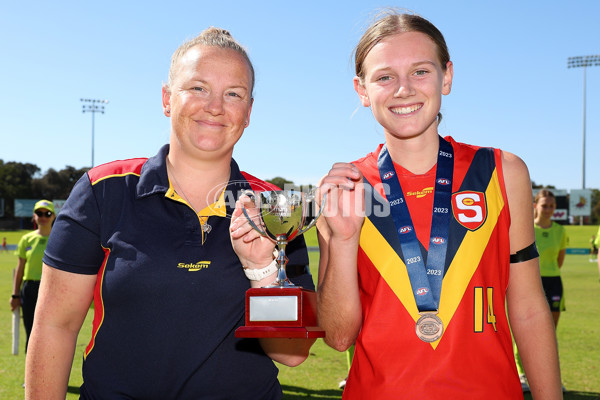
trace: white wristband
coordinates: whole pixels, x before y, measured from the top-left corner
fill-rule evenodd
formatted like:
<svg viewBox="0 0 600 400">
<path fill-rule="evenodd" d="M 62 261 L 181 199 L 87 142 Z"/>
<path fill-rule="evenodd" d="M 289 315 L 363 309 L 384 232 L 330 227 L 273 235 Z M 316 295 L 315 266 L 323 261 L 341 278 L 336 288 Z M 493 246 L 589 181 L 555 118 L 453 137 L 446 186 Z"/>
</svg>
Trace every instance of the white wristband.
<svg viewBox="0 0 600 400">
<path fill-rule="evenodd" d="M 269 265 L 263 268 L 259 269 L 251 269 L 244 267 L 243 268 L 245 274 L 248 279 L 254 281 L 259 281 L 275 273 L 278 269 L 276 260 L 273 260 Z"/>
</svg>

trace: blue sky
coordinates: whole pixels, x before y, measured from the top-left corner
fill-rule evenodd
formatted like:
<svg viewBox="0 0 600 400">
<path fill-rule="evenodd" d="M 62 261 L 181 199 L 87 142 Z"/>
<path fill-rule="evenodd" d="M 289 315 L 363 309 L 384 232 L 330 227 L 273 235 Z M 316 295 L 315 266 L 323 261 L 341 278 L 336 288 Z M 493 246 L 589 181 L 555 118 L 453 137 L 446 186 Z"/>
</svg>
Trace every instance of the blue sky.
<svg viewBox="0 0 600 400">
<path fill-rule="evenodd" d="M 384 136 L 368 109 L 361 107 L 353 88 L 352 51 L 374 9 L 390 5 L 408 8 L 431 20 L 445 34 L 455 71 L 452 93 L 443 99 L 441 133 L 466 143 L 498 147 L 523 157 L 535 182 L 567 189 L 582 188 L 583 69 L 567 69 L 567 57 L 600 54 L 599 28 L 600 1 L 561 1 L 408 1 L 392 3 L 366 0 L 326 1 L 150 1 L 138 2 L 105 0 L 101 1 L 50 1 L 4 2 L 0 8 L 0 73 L 5 91 L 0 98 L 0 160 L 36 163 L 42 170 L 91 165 L 91 113 L 82 114 L 81 98 L 109 99 L 105 114 L 95 115 L 95 164 L 119 159 L 154 155 L 160 146 L 168 141 L 170 125 L 161 108 L 161 84 L 166 80 L 171 54 L 181 43 L 211 25 L 228 29 L 248 49 L 257 73 L 255 100 L 250 124 L 233 155 L 244 170 L 264 179 L 282 176 L 299 184 L 317 183 L 335 161 L 352 161 L 375 149 Z M 600 188 L 600 67 L 587 68 L 587 149 L 586 188 Z"/>
</svg>

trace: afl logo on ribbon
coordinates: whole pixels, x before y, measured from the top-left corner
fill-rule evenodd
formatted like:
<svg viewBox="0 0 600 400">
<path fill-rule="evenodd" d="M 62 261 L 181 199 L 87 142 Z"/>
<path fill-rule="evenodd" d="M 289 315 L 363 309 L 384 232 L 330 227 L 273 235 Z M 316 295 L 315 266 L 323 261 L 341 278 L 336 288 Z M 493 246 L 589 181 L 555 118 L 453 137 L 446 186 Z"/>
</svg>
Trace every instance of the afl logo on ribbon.
<svg viewBox="0 0 600 400">
<path fill-rule="evenodd" d="M 442 185 L 446 186 L 444 185 L 449 185 L 451 183 L 449 179 L 445 178 L 439 178 L 437 181 L 438 184 Z"/>
<path fill-rule="evenodd" d="M 473 231 L 479 229 L 485 221 L 487 217 L 487 211 L 485 195 L 481 192 L 467 191 L 452 194 L 452 209 L 455 219 L 466 228 Z"/>
<path fill-rule="evenodd" d="M 421 288 L 416 291 L 416 295 L 423 296 L 421 295 L 426 295 L 428 293 L 428 289 L 424 287 L 422 288 Z"/>
<path fill-rule="evenodd" d="M 440 237 L 433 237 L 431 240 L 432 243 L 435 244 L 444 244 L 446 242 L 444 238 Z"/>
<path fill-rule="evenodd" d="M 398 233 L 403 234 L 405 234 L 410 232 L 414 229 L 412 227 L 408 225 L 408 226 L 401 227 L 398 231 Z"/>
<path fill-rule="evenodd" d="M 383 175 L 383 179 L 385 180 L 389 179 L 394 176 L 394 172 L 392 171 L 390 171 L 384 174 Z"/>
</svg>

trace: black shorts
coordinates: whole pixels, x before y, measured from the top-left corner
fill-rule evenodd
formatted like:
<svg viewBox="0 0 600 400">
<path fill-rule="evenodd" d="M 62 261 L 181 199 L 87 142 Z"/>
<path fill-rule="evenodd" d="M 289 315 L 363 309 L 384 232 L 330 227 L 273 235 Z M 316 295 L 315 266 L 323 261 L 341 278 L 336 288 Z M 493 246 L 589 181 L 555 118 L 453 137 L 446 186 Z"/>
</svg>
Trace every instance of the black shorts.
<svg viewBox="0 0 600 400">
<path fill-rule="evenodd" d="M 564 300 L 562 280 L 560 276 L 553 277 L 542 277 L 542 282 L 547 301 L 550 307 L 551 311 L 556 312 L 565 311 L 565 304 Z"/>
</svg>

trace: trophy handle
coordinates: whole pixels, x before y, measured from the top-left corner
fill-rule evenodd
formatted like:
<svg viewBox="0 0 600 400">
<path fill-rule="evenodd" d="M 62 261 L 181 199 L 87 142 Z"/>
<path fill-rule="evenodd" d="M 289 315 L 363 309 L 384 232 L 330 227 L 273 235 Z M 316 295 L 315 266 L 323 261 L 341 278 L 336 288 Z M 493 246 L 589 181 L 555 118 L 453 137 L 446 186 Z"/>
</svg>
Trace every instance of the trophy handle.
<svg viewBox="0 0 600 400">
<path fill-rule="evenodd" d="M 326 200 L 326 192 L 322 197 L 320 206 L 317 214 L 310 223 L 300 229 L 297 234 L 302 234 L 314 226 L 321 215 L 324 209 Z M 315 188 L 305 196 L 308 198 L 307 205 L 315 201 L 316 193 L 317 189 Z"/>
<path fill-rule="evenodd" d="M 257 225 L 248 214 L 243 204 L 242 205 L 242 211 L 247 220 L 252 228 L 258 232 L 263 236 L 269 238 L 269 237 L 265 231 L 258 226 Z M 256 206 L 256 196 L 254 192 L 250 190 L 243 190 L 242 195 L 247 195 Z"/>
</svg>

